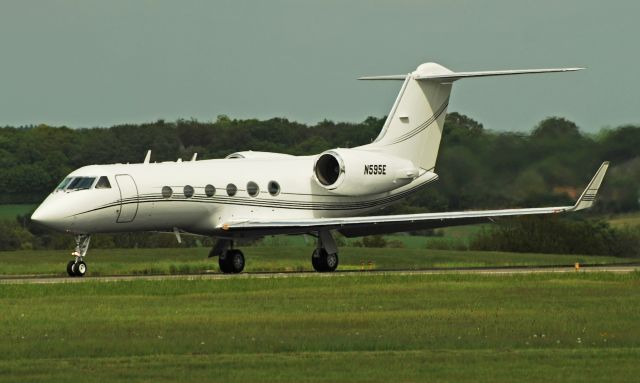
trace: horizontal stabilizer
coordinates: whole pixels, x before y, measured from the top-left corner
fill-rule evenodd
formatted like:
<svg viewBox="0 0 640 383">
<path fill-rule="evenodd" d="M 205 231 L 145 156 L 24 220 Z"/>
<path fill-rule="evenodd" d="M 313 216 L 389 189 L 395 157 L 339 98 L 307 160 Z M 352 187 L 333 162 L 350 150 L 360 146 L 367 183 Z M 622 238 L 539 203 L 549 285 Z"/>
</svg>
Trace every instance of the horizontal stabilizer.
<svg viewBox="0 0 640 383">
<path fill-rule="evenodd" d="M 407 76 L 411 76 L 417 80 L 436 80 L 440 82 L 452 82 L 460 79 L 478 77 L 503 76 L 527 74 L 552 73 L 557 72 L 568 72 L 580 70 L 585 68 L 558 68 L 536 69 L 512 70 L 484 71 L 462 72 L 453 72 L 441 66 L 435 64 L 432 66 L 421 66 L 414 72 L 409 74 L 403 75 L 369 76 L 359 78 L 359 80 L 405 80 Z"/>
</svg>

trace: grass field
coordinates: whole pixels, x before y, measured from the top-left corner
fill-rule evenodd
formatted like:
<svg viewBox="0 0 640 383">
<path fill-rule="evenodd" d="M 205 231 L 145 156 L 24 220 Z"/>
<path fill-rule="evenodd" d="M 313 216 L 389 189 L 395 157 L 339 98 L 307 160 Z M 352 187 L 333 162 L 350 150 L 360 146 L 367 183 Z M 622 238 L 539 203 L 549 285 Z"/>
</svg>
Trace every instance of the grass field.
<svg viewBox="0 0 640 383">
<path fill-rule="evenodd" d="M 615 215 L 608 220 L 611 225 L 615 227 L 626 226 L 640 226 L 640 213 L 630 213 L 626 214 Z"/>
<path fill-rule="evenodd" d="M 168 382 L 183 381 L 354 381 L 477 381 L 532 382 L 635 381 L 640 373 L 640 272 L 624 275 L 605 273 L 546 274 L 503 276 L 458 275 L 366 276 L 248 279 L 104 282 L 46 285 L 0 285 L 0 382 L 48 382 L 67 381 L 100 382 L 107 380 Z"/>
<path fill-rule="evenodd" d="M 405 248 L 367 248 L 345 247 L 340 249 L 340 270 L 381 269 L 420 269 L 436 267 L 466 267 L 556 265 L 571 265 L 577 262 L 584 264 L 622 263 L 632 261 L 631 259 L 610 257 L 495 252 L 433 250 Z M 91 249 L 86 260 L 88 265 L 90 275 L 137 274 L 169 274 L 192 273 L 218 270 L 217 258 L 207 259 L 209 248 L 179 248 L 175 249 Z M 246 260 L 245 271 L 293 271 L 312 270 L 310 259 L 313 247 L 305 246 L 257 246 L 243 248 Z M 66 262 L 72 259 L 69 250 L 0 252 L 0 275 L 30 275 L 34 274 L 65 275 Z"/>
<path fill-rule="evenodd" d="M 30 204 L 9 204 L 5 205 L 0 205 L 0 220 L 15 220 L 17 215 L 23 215 L 28 213 L 35 209 L 38 205 Z"/>
</svg>

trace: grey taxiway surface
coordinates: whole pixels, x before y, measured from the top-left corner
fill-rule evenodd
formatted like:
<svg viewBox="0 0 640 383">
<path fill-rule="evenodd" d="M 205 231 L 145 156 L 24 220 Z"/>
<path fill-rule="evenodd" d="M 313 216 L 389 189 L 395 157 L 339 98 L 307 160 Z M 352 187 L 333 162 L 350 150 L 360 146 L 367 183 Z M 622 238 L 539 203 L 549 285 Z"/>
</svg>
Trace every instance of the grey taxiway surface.
<svg viewBox="0 0 640 383">
<path fill-rule="evenodd" d="M 397 275 L 475 274 L 494 275 L 504 275 L 546 273 L 581 273 L 604 272 L 625 273 L 640 271 L 640 264 L 626 264 L 622 265 L 590 266 L 582 266 L 577 269 L 573 266 L 533 267 L 472 268 L 446 269 L 404 270 L 357 270 L 341 271 L 330 273 L 302 272 L 254 272 L 238 274 L 203 273 L 199 274 L 171 275 L 128 275 L 106 276 L 86 276 L 81 278 L 73 277 L 45 276 L 0 276 L 0 284 L 41 284 L 95 282 L 109 282 L 143 280 L 220 280 L 234 278 L 288 278 L 311 277 L 339 277 L 362 276 Z"/>
</svg>

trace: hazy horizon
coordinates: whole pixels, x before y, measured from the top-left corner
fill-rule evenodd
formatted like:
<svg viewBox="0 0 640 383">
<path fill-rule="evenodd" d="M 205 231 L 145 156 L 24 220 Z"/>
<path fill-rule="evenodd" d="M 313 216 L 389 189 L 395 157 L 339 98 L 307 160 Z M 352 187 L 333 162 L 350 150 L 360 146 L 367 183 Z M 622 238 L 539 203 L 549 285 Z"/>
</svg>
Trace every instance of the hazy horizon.
<svg viewBox="0 0 640 383">
<path fill-rule="evenodd" d="M 48 125 L 78 127 L 106 127 L 118 124 L 194 118 L 209 122 L 221 114 L 240 119 L 281 117 L 312 125 L 323 120 L 360 122 L 369 116 L 386 116 L 399 90 L 400 82 L 357 82 L 358 76 L 407 73 L 423 62 L 435 61 L 456 71 L 581 66 L 589 68 L 575 73 L 464 80 L 455 83 L 449 110 L 465 114 L 492 130 L 528 131 L 547 116 L 560 116 L 575 122 L 587 133 L 606 127 L 640 123 L 636 93 L 640 80 L 634 64 L 638 61 L 636 17 L 640 12 L 640 3 L 629 1 L 606 2 L 569 0 L 560 3 L 547 0 L 532 3 L 501 0 L 475 1 L 323 1 L 181 1 L 24 1 L 4 1 L 0 6 L 0 126 Z"/>
</svg>

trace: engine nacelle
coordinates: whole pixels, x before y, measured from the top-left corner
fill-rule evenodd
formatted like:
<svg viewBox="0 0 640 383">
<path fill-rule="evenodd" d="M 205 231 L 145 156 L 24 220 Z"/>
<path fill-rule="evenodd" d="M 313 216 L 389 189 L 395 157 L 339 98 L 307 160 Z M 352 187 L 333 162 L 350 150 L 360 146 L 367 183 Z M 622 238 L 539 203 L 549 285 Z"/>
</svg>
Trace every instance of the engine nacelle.
<svg viewBox="0 0 640 383">
<path fill-rule="evenodd" d="M 382 153 L 362 150 L 348 149 L 333 149 L 321 153 L 317 158 L 314 164 L 314 178 L 319 185 L 327 190 L 337 194 L 350 196 L 365 195 L 387 192 L 405 185 L 409 183 L 419 175 L 419 170 L 411 161 Z"/>
</svg>

